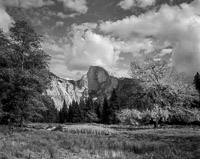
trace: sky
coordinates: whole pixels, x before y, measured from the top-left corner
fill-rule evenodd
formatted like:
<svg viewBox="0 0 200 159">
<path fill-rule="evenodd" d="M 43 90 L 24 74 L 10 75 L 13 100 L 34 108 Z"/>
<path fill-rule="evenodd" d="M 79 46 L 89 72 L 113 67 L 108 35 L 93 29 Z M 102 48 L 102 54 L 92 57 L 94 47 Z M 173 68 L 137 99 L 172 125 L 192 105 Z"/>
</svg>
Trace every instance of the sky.
<svg viewBox="0 0 200 159">
<path fill-rule="evenodd" d="M 32 25 L 36 32 L 44 37 L 42 45 L 44 50 L 52 57 L 50 68 L 53 73 L 63 78 L 78 79 L 85 74 L 90 66 L 102 66 L 115 76 L 126 77 L 130 75 L 130 62 L 138 58 L 142 58 L 146 56 L 150 56 L 156 59 L 163 59 L 167 60 L 180 71 L 184 71 L 189 74 L 199 71 L 200 67 L 200 0 L 0 0 L 0 26 L 5 32 L 9 32 L 9 28 L 16 20 L 26 20 Z"/>
</svg>

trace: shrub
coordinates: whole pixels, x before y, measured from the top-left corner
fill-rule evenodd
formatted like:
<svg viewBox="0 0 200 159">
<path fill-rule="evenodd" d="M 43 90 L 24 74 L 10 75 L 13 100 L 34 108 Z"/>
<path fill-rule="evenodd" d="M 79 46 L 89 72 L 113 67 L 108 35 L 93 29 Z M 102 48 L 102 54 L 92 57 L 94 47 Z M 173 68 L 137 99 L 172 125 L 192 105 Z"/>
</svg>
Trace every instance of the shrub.
<svg viewBox="0 0 200 159">
<path fill-rule="evenodd" d="M 200 123 L 200 111 L 196 108 L 192 109 L 181 107 L 174 107 L 176 108 L 172 108 L 170 112 L 170 117 L 168 122 L 172 124 L 185 124 L 196 123 Z"/>
<path fill-rule="evenodd" d="M 138 125 L 140 121 L 142 118 L 142 113 L 139 111 L 135 109 L 124 109 L 120 111 L 117 115 L 117 117 L 121 123 L 131 125 Z"/>
</svg>

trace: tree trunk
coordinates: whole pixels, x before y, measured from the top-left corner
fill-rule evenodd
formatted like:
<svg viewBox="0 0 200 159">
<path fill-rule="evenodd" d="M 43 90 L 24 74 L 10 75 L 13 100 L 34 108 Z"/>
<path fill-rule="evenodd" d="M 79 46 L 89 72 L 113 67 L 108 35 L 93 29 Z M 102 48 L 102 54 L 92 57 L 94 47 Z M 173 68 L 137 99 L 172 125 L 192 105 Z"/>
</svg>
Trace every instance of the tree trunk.
<svg viewBox="0 0 200 159">
<path fill-rule="evenodd" d="M 200 107 L 200 91 L 199 93 L 199 109 Z"/>
<path fill-rule="evenodd" d="M 24 124 L 24 120 L 23 116 L 21 116 L 20 121 L 20 127 L 23 128 Z"/>
<path fill-rule="evenodd" d="M 159 119 L 156 119 L 155 123 L 154 121 L 154 129 L 158 128 L 158 123 Z"/>
</svg>

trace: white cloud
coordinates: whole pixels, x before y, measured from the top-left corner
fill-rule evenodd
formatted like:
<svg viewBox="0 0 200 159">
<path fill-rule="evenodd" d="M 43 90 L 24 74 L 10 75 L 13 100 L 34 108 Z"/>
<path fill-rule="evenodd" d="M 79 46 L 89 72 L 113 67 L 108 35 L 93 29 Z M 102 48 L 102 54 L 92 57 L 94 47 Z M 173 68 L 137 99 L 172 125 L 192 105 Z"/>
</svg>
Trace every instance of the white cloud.
<svg viewBox="0 0 200 159">
<path fill-rule="evenodd" d="M 75 11 L 79 13 L 84 14 L 86 13 L 88 9 L 86 0 L 58 0 L 62 2 L 63 2 L 64 6 L 67 8 L 72 9 L 70 10 Z"/>
<path fill-rule="evenodd" d="M 2 28 L 4 32 L 7 32 L 8 31 L 10 26 L 11 26 L 12 22 L 15 22 L 13 20 L 1 5 L 0 6 L 0 28 Z"/>
<path fill-rule="evenodd" d="M 122 9 L 126 10 L 130 9 L 135 6 L 143 8 L 145 8 L 149 6 L 151 6 L 155 4 L 155 0 L 123 0 L 118 4 Z"/>
<path fill-rule="evenodd" d="M 102 66 L 106 68 L 112 68 L 115 62 L 115 54 L 116 56 L 112 43 L 109 38 L 103 36 L 95 33 L 90 30 L 88 30 L 84 32 L 77 31 L 79 32 L 76 32 L 71 40 L 72 44 L 67 46 L 66 55 L 66 63 L 67 67 L 71 70 L 87 70 L 89 66 L 94 65 Z"/>
<path fill-rule="evenodd" d="M 43 48 L 46 52 L 52 56 L 52 59 L 50 67 L 51 71 L 57 75 L 65 78 L 68 77 L 74 79 L 80 79 L 80 78 L 83 74 L 87 72 L 88 68 L 92 65 L 102 66 L 110 71 L 114 65 L 117 58 L 118 57 L 114 58 L 115 54 L 114 49 L 111 42 L 108 38 L 95 33 L 90 30 L 87 30 L 87 31 L 79 29 L 79 31 L 74 32 L 74 35 L 75 36 L 71 37 L 71 45 L 63 39 L 61 40 L 54 40 L 49 36 L 46 37 L 48 40 L 43 43 Z"/>
<path fill-rule="evenodd" d="M 57 75 L 64 78 L 67 77 L 68 77 L 69 70 L 67 68 L 65 64 L 65 46 L 57 42 L 50 36 L 46 35 L 46 39 L 44 43 L 42 43 L 42 46 L 45 52 L 49 54 L 52 58 L 50 66 L 50 70 Z"/>
<path fill-rule="evenodd" d="M 79 14 L 75 13 L 74 13 L 67 15 L 62 12 L 58 12 L 57 15 L 59 17 L 63 19 L 68 18 L 73 18 Z"/>
<path fill-rule="evenodd" d="M 145 14 L 138 16 L 133 16 L 114 22 L 109 21 L 105 22 L 100 25 L 100 29 L 105 33 L 110 34 L 110 33 L 123 39 L 136 38 L 142 38 L 151 37 L 154 41 L 156 47 L 160 47 L 170 43 L 173 48 L 173 63 L 180 69 L 191 73 L 195 71 L 200 71 L 200 15 L 199 17 L 200 11 L 200 1 L 196 0 L 190 4 L 181 4 L 179 8 L 178 6 L 171 7 L 167 5 L 163 5 L 158 12 L 149 12 Z"/>
<path fill-rule="evenodd" d="M 119 55 L 121 54 L 128 53 L 135 54 L 133 55 L 139 54 L 140 51 L 144 51 L 145 54 L 155 49 L 152 43 L 153 43 L 151 39 L 129 39 L 125 41 L 109 36 L 105 36 L 98 34 L 94 32 L 97 28 L 97 23 L 84 23 L 80 25 L 72 25 L 72 32 L 68 35 L 70 35 L 70 44 L 66 45 L 66 64 L 68 69 L 72 71 L 81 71 L 86 70 L 92 65 L 96 65 L 101 66 L 105 68 L 110 72 L 118 75 L 119 76 L 123 76 L 128 75 L 127 70 L 129 70 L 129 63 L 125 68 L 119 69 L 127 60 L 120 60 Z"/>
<path fill-rule="evenodd" d="M 60 27 L 64 25 L 64 22 L 62 21 L 57 21 L 56 23 L 56 27 Z"/>
<path fill-rule="evenodd" d="M 11 6 L 24 8 L 37 7 L 41 7 L 47 5 L 52 5 L 55 3 L 51 0 L 0 0 L 0 3 L 4 6 Z"/>
<path fill-rule="evenodd" d="M 147 54 L 155 50 L 154 42 L 153 40 L 149 38 L 150 39 L 146 38 L 147 39 L 141 38 L 136 38 L 132 39 L 127 39 L 129 40 L 119 42 L 113 41 L 113 45 L 115 46 L 116 50 L 117 50 L 122 53 L 130 53 L 134 55 L 135 56 L 139 55 L 141 52 L 141 51 L 145 54 Z"/>
</svg>

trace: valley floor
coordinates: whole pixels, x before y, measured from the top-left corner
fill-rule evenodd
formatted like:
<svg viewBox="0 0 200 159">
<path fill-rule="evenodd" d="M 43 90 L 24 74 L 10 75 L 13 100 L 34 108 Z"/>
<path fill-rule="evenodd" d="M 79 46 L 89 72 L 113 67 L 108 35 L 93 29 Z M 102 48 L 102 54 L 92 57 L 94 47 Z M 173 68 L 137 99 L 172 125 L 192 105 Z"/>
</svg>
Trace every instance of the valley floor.
<svg viewBox="0 0 200 159">
<path fill-rule="evenodd" d="M 0 159 L 17 159 L 15 158 L 24 159 L 93 159 L 97 158 L 102 159 L 200 159 L 200 127 L 165 127 L 157 129 L 153 129 L 148 127 L 139 127 L 117 126 L 109 126 L 93 124 L 76 125 L 58 125 L 38 124 L 34 124 L 27 128 L 22 129 L 16 128 L 12 129 L 6 126 L 1 126 L 0 131 Z"/>
</svg>

